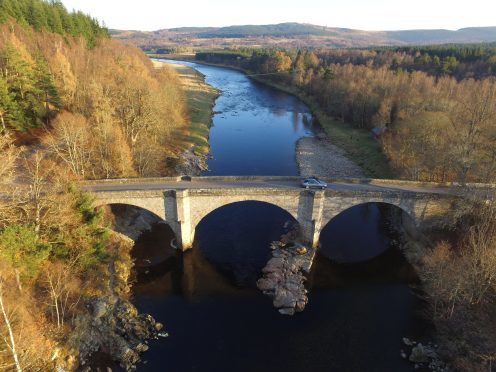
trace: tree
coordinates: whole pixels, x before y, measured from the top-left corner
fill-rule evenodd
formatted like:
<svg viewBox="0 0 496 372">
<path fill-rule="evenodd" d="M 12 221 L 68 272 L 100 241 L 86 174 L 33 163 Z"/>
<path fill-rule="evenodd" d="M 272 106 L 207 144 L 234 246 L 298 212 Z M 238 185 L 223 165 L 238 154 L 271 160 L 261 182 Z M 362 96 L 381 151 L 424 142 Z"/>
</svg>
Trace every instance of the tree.
<svg viewBox="0 0 496 372">
<path fill-rule="evenodd" d="M 47 125 L 49 124 L 51 119 L 55 114 L 55 113 L 61 106 L 60 98 L 54 83 L 52 74 L 49 71 L 46 62 L 39 56 L 36 61 L 35 70 L 36 82 L 35 87 L 38 94 L 39 100 L 44 106 L 44 111 L 43 116 Z"/>
<path fill-rule="evenodd" d="M 29 0 L 27 12 L 27 20 L 31 26 L 32 26 L 38 31 L 44 29 L 42 28 L 48 29 L 47 15 L 45 11 L 45 7 L 44 7 L 42 2 L 38 0 Z"/>
<path fill-rule="evenodd" d="M 15 128 L 22 126 L 22 117 L 16 102 L 14 100 L 12 94 L 8 91 L 8 87 L 4 78 L 0 75 L 0 119 L 1 129 L 0 134 L 7 131 L 7 125 Z"/>
<path fill-rule="evenodd" d="M 13 328 L 11 320 L 11 315 L 8 311 L 4 302 L 3 287 L 3 282 L 0 277 L 0 311 L 2 315 L 3 321 L 7 330 L 8 337 L 6 340 L 6 344 L 7 344 L 13 359 L 13 364 L 17 372 L 22 372 L 22 369 L 16 347 L 16 342 Z"/>
<path fill-rule="evenodd" d="M 60 13 L 60 9 L 56 4 L 55 2 L 51 2 L 51 6 L 47 8 L 47 20 L 48 26 L 50 31 L 63 35 L 64 34 L 64 30 L 62 22 Z"/>
<path fill-rule="evenodd" d="M 1 184 L 7 185 L 11 183 L 14 179 L 14 175 L 15 165 L 21 150 L 15 146 L 12 138 L 8 134 L 0 135 L 0 149 L 1 153 L 0 170 L 0 176 Z"/>
<path fill-rule="evenodd" d="M 470 175 L 478 171 L 478 167 L 481 160 L 491 156 L 490 152 L 493 147 L 486 139 L 496 120 L 496 81 L 492 79 L 485 79 L 479 83 L 473 80 L 467 80 L 457 85 L 457 88 L 455 92 L 454 103 L 449 112 L 449 116 L 453 127 L 457 134 L 456 141 L 453 142 L 453 146 L 456 152 L 454 160 L 457 170 L 459 182 L 465 183 Z"/>
<path fill-rule="evenodd" d="M 44 141 L 55 155 L 67 165 L 68 165 L 74 175 L 84 178 L 87 174 L 87 167 L 91 164 L 92 152 L 93 148 L 92 144 L 91 129 L 84 116 L 77 114 L 71 114 L 67 112 L 62 112 L 54 121 L 52 130 L 48 131 Z"/>
<path fill-rule="evenodd" d="M 120 102 L 116 108 L 116 113 L 122 126 L 124 133 L 132 152 L 134 148 L 140 136 L 145 133 L 150 126 L 153 114 L 153 107 L 150 101 L 150 91 L 144 87 L 140 86 L 126 85 L 120 92 L 121 94 L 118 100 Z"/>
<path fill-rule="evenodd" d="M 34 281 L 38 275 L 42 264 L 49 256 L 51 248 L 50 246 L 39 241 L 39 237 L 33 225 L 12 224 L 6 227 L 0 233 L 0 257 L 14 270 L 18 289 L 22 291 L 23 284 Z"/>
<path fill-rule="evenodd" d="M 47 266 L 44 270 L 44 281 L 45 289 L 51 301 L 52 316 L 56 321 L 57 327 L 59 328 L 63 326 L 68 311 L 76 306 L 80 300 L 80 296 L 74 296 L 78 291 L 81 285 L 81 284 L 74 272 L 72 272 L 73 268 L 59 261 L 54 263 L 48 262 Z"/>
<path fill-rule="evenodd" d="M 68 194 L 63 192 L 67 181 L 65 173 L 60 170 L 55 163 L 40 151 L 36 151 L 30 156 L 25 156 L 23 160 L 22 182 L 27 186 L 27 190 L 18 197 L 16 208 L 21 212 L 23 223 L 33 226 L 37 239 L 51 230 L 63 228 L 71 222 L 73 203 L 72 197 Z"/>
</svg>

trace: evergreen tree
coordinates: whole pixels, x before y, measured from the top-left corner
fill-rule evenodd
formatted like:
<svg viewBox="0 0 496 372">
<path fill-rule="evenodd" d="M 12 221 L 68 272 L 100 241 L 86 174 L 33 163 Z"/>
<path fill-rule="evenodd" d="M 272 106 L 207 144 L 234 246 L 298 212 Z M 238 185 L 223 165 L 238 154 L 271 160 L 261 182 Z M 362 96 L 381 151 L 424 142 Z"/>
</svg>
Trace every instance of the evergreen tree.
<svg viewBox="0 0 496 372">
<path fill-rule="evenodd" d="M 60 98 L 54 83 L 53 78 L 45 62 L 40 56 L 36 62 L 35 72 L 36 82 L 36 93 L 41 106 L 38 110 L 43 112 L 41 116 L 47 125 L 61 105 Z"/>
<path fill-rule="evenodd" d="M 47 15 L 45 11 L 44 3 L 43 3 L 38 0 L 30 0 L 28 7 L 27 19 L 28 23 L 32 26 L 37 30 L 46 29 L 48 28 Z"/>
<path fill-rule="evenodd" d="M 0 129 L 0 133 L 6 130 L 7 126 L 15 128 L 22 128 L 22 116 L 18 106 L 14 100 L 12 95 L 9 93 L 6 81 L 1 75 L 0 78 L 0 123 L 1 127 Z"/>
<path fill-rule="evenodd" d="M 48 17 L 48 22 L 49 30 L 52 32 L 62 35 L 64 34 L 64 29 L 62 23 L 61 16 L 59 10 L 59 8 L 55 6 L 52 6 L 48 8 L 48 13 L 47 11 Z"/>
</svg>

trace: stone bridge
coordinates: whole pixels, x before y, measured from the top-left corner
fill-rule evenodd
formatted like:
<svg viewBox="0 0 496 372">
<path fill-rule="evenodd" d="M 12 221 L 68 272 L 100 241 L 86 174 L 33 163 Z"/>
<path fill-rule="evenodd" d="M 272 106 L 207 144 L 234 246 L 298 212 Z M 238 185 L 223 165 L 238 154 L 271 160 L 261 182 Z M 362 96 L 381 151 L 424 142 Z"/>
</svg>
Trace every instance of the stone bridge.
<svg viewBox="0 0 496 372">
<path fill-rule="evenodd" d="M 83 189 L 94 192 L 96 196 L 94 207 L 113 204 L 124 204 L 139 207 L 151 212 L 168 223 L 174 232 L 181 249 L 185 250 L 191 247 L 194 240 L 196 227 L 209 213 L 228 204 L 245 201 L 257 201 L 272 204 L 288 212 L 299 224 L 304 242 L 314 247 L 318 245 L 320 233 L 329 221 L 342 212 L 354 206 L 372 202 L 385 203 L 397 206 L 412 219 L 415 225 L 421 229 L 426 229 L 449 223 L 450 212 L 463 195 L 461 187 L 455 185 L 366 179 L 328 180 L 328 188 L 324 190 L 307 190 L 299 186 L 300 178 L 292 177 L 196 177 L 187 181 L 177 178 L 137 179 L 90 181 L 83 183 Z"/>
</svg>

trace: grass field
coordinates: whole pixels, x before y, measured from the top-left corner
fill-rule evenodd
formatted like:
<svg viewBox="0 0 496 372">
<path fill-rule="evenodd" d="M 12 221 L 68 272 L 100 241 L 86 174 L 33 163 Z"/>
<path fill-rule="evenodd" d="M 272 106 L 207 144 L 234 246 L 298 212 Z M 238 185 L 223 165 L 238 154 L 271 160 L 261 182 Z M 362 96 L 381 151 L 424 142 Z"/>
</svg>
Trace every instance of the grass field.
<svg viewBox="0 0 496 372">
<path fill-rule="evenodd" d="M 208 140 L 212 117 L 214 103 L 220 92 L 206 83 L 203 75 L 194 69 L 178 64 L 169 64 L 167 65 L 175 69 L 178 74 L 186 95 L 189 121 L 189 130 L 186 136 L 185 141 L 187 145 L 194 145 L 194 151 L 198 154 L 207 154 L 209 151 L 209 145 Z M 165 62 L 154 61 L 154 65 L 158 66 Z"/>
</svg>

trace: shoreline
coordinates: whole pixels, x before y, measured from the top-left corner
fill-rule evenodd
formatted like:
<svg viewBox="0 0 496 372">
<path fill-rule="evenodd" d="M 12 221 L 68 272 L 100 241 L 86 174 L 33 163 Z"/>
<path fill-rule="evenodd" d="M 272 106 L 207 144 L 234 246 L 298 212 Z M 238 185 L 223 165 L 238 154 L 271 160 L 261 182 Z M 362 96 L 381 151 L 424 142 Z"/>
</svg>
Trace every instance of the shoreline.
<svg viewBox="0 0 496 372">
<path fill-rule="evenodd" d="M 205 82 L 205 76 L 200 72 L 191 67 L 152 59 L 152 62 L 156 68 L 166 65 L 176 72 L 183 88 L 186 97 L 188 113 L 188 132 L 185 139 L 182 140 L 183 150 L 179 157 L 180 163 L 176 165 L 175 170 L 178 175 L 197 176 L 208 169 L 207 163 L 210 153 L 209 134 L 214 112 L 215 101 L 220 96 L 220 91 Z"/>
<path fill-rule="evenodd" d="M 302 137 L 296 143 L 295 154 L 299 175 L 303 177 L 308 177 L 313 176 L 325 178 L 365 178 L 364 170 L 347 157 L 344 150 L 332 144 L 328 138 L 324 139 L 317 137 Z"/>
</svg>

